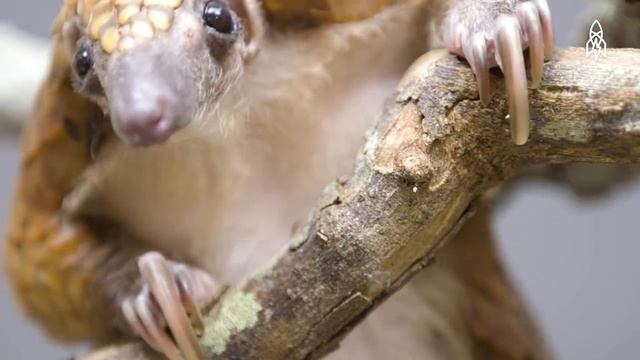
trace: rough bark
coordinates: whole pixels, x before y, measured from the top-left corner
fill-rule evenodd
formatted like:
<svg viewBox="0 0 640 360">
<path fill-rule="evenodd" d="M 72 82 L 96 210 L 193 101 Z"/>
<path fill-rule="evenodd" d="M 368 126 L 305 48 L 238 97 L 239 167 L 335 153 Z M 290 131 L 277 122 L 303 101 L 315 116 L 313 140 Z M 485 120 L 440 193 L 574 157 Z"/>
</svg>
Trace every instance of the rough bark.
<svg viewBox="0 0 640 360">
<path fill-rule="evenodd" d="M 414 65 L 370 133 L 358 159 L 353 176 L 328 186 L 304 228 L 292 240 L 290 246 L 262 269 L 227 292 L 209 312 L 201 342 L 209 358 L 224 359 L 252 358 L 273 359 L 319 358 L 377 305 L 401 286 L 414 274 L 427 265 L 444 239 L 453 234 L 469 212 L 470 204 L 487 190 L 533 164 L 575 162 L 640 163 L 640 50 L 610 50 L 607 57 L 596 60 L 587 58 L 583 48 L 561 50 L 545 67 L 543 85 L 531 93 L 532 136 L 527 145 L 518 147 L 511 144 L 503 83 L 497 72 L 491 77 L 496 89 L 490 106 L 480 104 L 472 72 L 462 61 L 441 51 L 428 54 Z M 130 358 L 131 354 L 120 356 L 115 348 L 108 359 Z"/>
</svg>

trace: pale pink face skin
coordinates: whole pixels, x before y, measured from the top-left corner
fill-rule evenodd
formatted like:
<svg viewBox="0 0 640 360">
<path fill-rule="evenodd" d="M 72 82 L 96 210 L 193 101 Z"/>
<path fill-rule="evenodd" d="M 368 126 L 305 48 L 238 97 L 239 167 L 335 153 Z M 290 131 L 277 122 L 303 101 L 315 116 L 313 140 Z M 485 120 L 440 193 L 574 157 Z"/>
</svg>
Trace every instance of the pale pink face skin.
<svg viewBox="0 0 640 360">
<path fill-rule="evenodd" d="M 186 0 L 175 10 L 172 26 L 165 32 L 157 32 L 153 38 L 146 39 L 127 49 L 117 49 L 110 53 L 106 52 L 100 42 L 92 39 L 85 28 L 75 25 L 75 32 L 65 31 L 65 36 L 70 37 L 76 33 L 73 52 L 88 48 L 93 64 L 91 71 L 84 76 L 74 75 L 76 89 L 95 100 L 110 117 L 114 131 L 123 142 L 132 146 L 149 146 L 165 142 L 177 131 L 190 123 L 203 109 L 216 101 L 237 76 L 238 63 L 242 62 L 240 51 L 244 31 L 238 16 L 230 10 L 234 29 L 228 33 L 221 33 L 207 26 L 203 20 L 203 9 L 208 0 Z"/>
</svg>

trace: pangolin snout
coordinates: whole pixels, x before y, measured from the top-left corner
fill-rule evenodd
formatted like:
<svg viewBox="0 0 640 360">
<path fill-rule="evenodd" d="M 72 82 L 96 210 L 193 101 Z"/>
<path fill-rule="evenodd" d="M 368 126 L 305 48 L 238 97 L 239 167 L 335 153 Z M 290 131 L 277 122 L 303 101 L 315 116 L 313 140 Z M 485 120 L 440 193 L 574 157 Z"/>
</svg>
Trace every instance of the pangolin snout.
<svg viewBox="0 0 640 360">
<path fill-rule="evenodd" d="M 179 128 L 180 121 L 174 112 L 176 106 L 172 102 L 171 97 L 160 95 L 153 99 L 147 99 L 141 102 L 136 103 L 125 111 L 119 115 L 120 129 L 120 135 L 129 145 L 136 146 L 148 146 L 164 142 Z"/>
<path fill-rule="evenodd" d="M 171 52 L 161 51 L 156 47 L 140 48 L 117 57 L 110 66 L 110 81 L 107 87 L 107 94 L 113 127 L 117 135 L 126 143 L 133 146 L 149 146 L 164 142 L 174 133 L 185 126 L 190 122 L 197 105 L 197 89 L 196 82 L 188 71 L 188 67 L 179 62 L 179 57 L 171 55 Z"/>
</svg>

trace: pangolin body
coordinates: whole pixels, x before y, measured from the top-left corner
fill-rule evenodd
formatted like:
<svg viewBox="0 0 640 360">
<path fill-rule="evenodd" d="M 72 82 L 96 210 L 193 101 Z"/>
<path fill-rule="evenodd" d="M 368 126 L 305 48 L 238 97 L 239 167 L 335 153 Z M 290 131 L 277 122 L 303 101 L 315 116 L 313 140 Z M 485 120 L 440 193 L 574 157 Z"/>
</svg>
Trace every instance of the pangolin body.
<svg viewBox="0 0 640 360">
<path fill-rule="evenodd" d="M 520 1 L 372 0 L 265 0 L 256 12 L 256 0 L 67 0 L 56 25 L 55 59 L 25 137 L 24 156 L 13 209 L 6 255 L 12 281 L 26 311 L 46 325 L 52 334 L 64 339 L 90 338 L 102 342 L 114 335 L 137 336 L 170 358 L 200 359 L 201 351 L 187 315 L 195 317 L 198 300 L 210 301 L 211 279 L 234 283 L 274 254 L 326 182 L 349 168 L 366 127 L 411 62 L 427 49 L 426 38 L 433 23 L 448 23 L 449 49 L 464 56 L 470 41 L 476 57 L 468 59 L 486 86 L 495 55 L 486 41 L 498 26 L 506 35 L 503 48 L 510 78 L 517 79 L 518 111 L 526 108 L 526 77 L 516 11 L 522 11 L 536 25 L 536 57 L 544 45 L 541 28 L 550 26 L 543 0 Z M 483 338 L 488 327 L 510 328 L 511 323 L 466 323 L 467 284 L 450 269 L 418 278 L 376 312 L 348 338 L 334 359 L 357 356 L 376 359 L 417 357 L 471 359 L 472 341 L 482 341 L 482 351 L 502 352 L 539 359 L 529 337 L 516 336 Z M 384 346 L 389 334 L 379 325 L 393 323 L 394 346 Z M 169 295 L 159 296 L 152 286 L 160 280 L 169 286 Z M 269 36 L 260 37 L 262 11 L 271 26 Z M 456 5 L 447 13 L 443 4 Z M 166 325 L 174 338 L 167 338 Z M 478 36 L 463 36 L 470 30 Z M 515 318 L 518 309 L 509 308 Z"/>
</svg>

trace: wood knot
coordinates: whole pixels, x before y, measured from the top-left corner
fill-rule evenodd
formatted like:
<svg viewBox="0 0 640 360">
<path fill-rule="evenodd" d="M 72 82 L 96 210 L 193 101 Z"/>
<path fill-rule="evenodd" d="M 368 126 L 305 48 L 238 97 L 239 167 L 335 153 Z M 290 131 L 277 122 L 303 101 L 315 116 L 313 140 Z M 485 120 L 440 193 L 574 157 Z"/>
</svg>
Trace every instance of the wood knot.
<svg viewBox="0 0 640 360">
<path fill-rule="evenodd" d="M 402 106 L 382 136 L 378 147 L 376 156 L 374 160 L 376 170 L 384 174 L 389 174 L 393 173 L 407 180 L 420 183 L 425 181 L 429 177 L 430 167 L 430 162 L 425 151 L 425 146 L 423 137 L 422 124 L 423 117 L 416 104 L 412 103 L 408 103 Z"/>
</svg>

